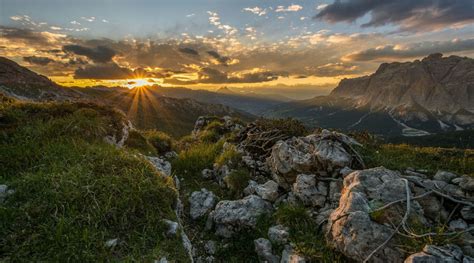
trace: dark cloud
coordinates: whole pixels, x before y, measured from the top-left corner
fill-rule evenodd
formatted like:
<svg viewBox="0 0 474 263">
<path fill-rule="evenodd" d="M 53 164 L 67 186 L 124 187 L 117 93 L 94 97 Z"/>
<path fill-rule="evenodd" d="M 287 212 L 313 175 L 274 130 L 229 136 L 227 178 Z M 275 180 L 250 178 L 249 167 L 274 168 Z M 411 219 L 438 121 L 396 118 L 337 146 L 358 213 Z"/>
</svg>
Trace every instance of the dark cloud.
<svg viewBox="0 0 474 263">
<path fill-rule="evenodd" d="M 124 79 L 133 78 L 133 71 L 127 68 L 121 67 L 114 63 L 108 63 L 105 64 L 88 65 L 84 67 L 78 68 L 74 73 L 74 78 L 77 79 Z"/>
<path fill-rule="evenodd" d="M 200 55 L 199 54 L 199 52 L 194 49 L 186 47 L 184 48 L 179 48 L 179 50 L 180 52 L 196 56 Z"/>
<path fill-rule="evenodd" d="M 408 58 L 423 57 L 435 52 L 447 53 L 467 51 L 474 51 L 474 38 L 470 39 L 449 41 L 431 42 L 425 42 L 413 44 L 405 47 L 395 46 L 397 45 L 388 45 L 376 48 L 372 48 L 349 54 L 343 57 L 343 60 L 348 61 L 362 61 L 385 60 L 394 60 Z"/>
<path fill-rule="evenodd" d="M 218 52 L 214 51 L 207 51 L 207 52 L 209 55 L 217 60 L 222 64 L 226 65 L 227 63 L 230 59 L 229 57 L 225 56 L 221 56 Z"/>
<path fill-rule="evenodd" d="M 352 65 L 341 63 L 328 63 L 328 64 L 316 67 L 308 70 L 309 71 L 315 76 L 339 76 L 359 73 L 359 67 Z"/>
<path fill-rule="evenodd" d="M 49 63 L 55 61 L 47 57 L 29 56 L 27 57 L 23 57 L 23 60 L 31 64 L 41 65 L 43 66 L 49 64 Z"/>
<path fill-rule="evenodd" d="M 112 59 L 116 54 L 116 52 L 112 49 L 106 46 L 98 46 L 95 48 L 91 48 L 79 45 L 65 45 L 62 49 L 66 52 L 75 53 L 73 54 L 85 56 L 95 62 L 102 63 L 106 63 L 111 61 Z"/>
<path fill-rule="evenodd" d="M 371 15 L 370 21 L 362 25 L 362 27 L 374 27 L 389 24 L 394 24 L 399 26 L 401 31 L 424 31 L 441 29 L 453 25 L 467 24 L 474 22 L 474 2 L 471 0 L 398 0 L 394 1 L 382 0 L 348 0 L 344 1 L 336 0 L 334 3 L 329 5 L 320 11 L 315 17 L 332 23 L 339 22 L 353 22 L 367 14 Z"/>
<path fill-rule="evenodd" d="M 18 40 L 31 43 L 42 44 L 47 44 L 48 42 L 48 38 L 40 32 L 33 31 L 29 29 L 18 28 L 2 26 L 0 24 L 0 36 L 3 38 L 13 40 Z"/>
</svg>

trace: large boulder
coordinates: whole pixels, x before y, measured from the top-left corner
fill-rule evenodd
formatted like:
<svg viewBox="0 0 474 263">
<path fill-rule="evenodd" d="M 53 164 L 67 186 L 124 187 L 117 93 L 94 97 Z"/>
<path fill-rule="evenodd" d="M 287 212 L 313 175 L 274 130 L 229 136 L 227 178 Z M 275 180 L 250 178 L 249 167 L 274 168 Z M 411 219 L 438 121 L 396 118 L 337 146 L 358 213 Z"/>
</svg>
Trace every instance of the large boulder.
<svg viewBox="0 0 474 263">
<path fill-rule="evenodd" d="M 426 245 L 421 252 L 416 253 L 409 256 L 404 262 L 407 263 L 427 263 L 431 262 L 435 263 L 439 262 L 460 263 L 469 263 L 474 262 L 474 258 L 469 257 L 464 255 L 462 251 L 458 246 L 454 245 L 437 246 L 431 245 Z"/>
<path fill-rule="evenodd" d="M 309 135 L 305 137 L 295 137 L 282 141 L 278 141 L 273 147 L 270 155 L 267 159 L 267 164 L 271 171 L 274 179 L 282 188 L 289 189 L 296 179 L 296 175 L 304 173 L 311 174 L 316 174 L 320 176 L 336 176 L 342 168 L 346 167 L 353 168 L 362 168 L 363 164 L 361 159 L 357 157 L 358 155 L 350 145 L 358 144 L 355 140 L 343 134 L 324 130 L 319 133 Z"/>
<path fill-rule="evenodd" d="M 196 191 L 192 193 L 189 199 L 190 209 L 190 215 L 192 219 L 196 219 L 203 216 L 209 212 L 213 209 L 217 201 L 217 197 L 211 192 L 204 188 L 199 191 Z"/>
<path fill-rule="evenodd" d="M 330 215 L 327 227 L 327 241 L 338 250 L 348 257 L 358 261 L 362 261 L 382 244 L 391 237 L 394 232 L 394 225 L 398 225 L 406 213 L 405 204 L 401 202 L 393 205 L 376 214 L 372 214 L 373 211 L 388 203 L 406 198 L 406 181 L 396 172 L 380 167 L 371 169 L 356 171 L 346 176 L 339 205 Z M 405 257 L 404 253 L 396 248 L 393 239 L 371 257 L 371 262 L 403 262 Z M 416 200 L 412 200 L 408 221 L 426 224 L 422 209 Z"/>
<path fill-rule="evenodd" d="M 251 195 L 239 200 L 229 200 L 221 201 L 216 205 L 215 210 L 211 212 L 210 216 L 211 216 L 216 228 L 216 234 L 225 237 L 229 237 L 234 233 L 244 228 L 254 228 L 256 225 L 258 217 L 266 213 L 270 213 L 272 210 L 272 204 L 256 195 Z"/>
</svg>

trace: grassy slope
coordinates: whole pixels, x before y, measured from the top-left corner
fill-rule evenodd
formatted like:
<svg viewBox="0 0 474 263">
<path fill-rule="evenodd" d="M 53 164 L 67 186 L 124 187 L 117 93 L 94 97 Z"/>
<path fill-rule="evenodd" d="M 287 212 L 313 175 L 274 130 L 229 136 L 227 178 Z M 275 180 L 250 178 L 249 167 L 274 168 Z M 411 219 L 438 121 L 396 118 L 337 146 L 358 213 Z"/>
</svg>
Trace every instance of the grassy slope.
<svg viewBox="0 0 474 263">
<path fill-rule="evenodd" d="M 178 238 L 165 238 L 166 227 L 161 219 L 176 219 L 172 209 L 176 191 L 171 180 L 158 174 L 150 164 L 136 154 L 105 143 L 102 138 L 117 129 L 122 116 L 114 111 L 88 104 L 30 104 L 10 103 L 5 99 L 0 106 L 0 184 L 6 184 L 16 192 L 0 204 L 0 261 L 108 261 L 127 260 L 150 261 L 162 256 L 182 262 L 186 261 L 186 255 Z M 106 247 L 104 243 L 113 238 L 119 238 L 119 244 L 113 248 Z"/>
</svg>

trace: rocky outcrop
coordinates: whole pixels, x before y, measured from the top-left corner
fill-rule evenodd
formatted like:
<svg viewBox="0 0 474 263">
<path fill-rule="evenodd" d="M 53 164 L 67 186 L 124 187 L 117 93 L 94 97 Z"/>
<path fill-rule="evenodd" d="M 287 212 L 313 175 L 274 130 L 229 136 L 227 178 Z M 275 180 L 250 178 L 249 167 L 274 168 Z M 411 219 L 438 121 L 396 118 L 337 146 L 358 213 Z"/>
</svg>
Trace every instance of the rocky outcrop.
<svg viewBox="0 0 474 263">
<path fill-rule="evenodd" d="M 415 263 L 438 262 L 466 263 L 474 262 L 474 258 L 469 257 L 464 255 L 462 250 L 456 245 L 436 246 L 430 245 L 426 245 L 421 252 L 416 253 L 409 256 L 403 263 Z"/>
<path fill-rule="evenodd" d="M 217 197 L 211 192 L 204 188 L 199 191 L 196 191 L 192 193 L 189 199 L 190 209 L 190 215 L 192 219 L 197 219 L 205 215 L 213 209 L 217 201 Z"/>
<path fill-rule="evenodd" d="M 282 188 L 289 189 L 296 179 L 297 175 L 302 173 L 315 174 L 322 177 L 330 177 L 337 176 L 340 170 L 345 167 L 359 168 L 363 168 L 363 163 L 351 146 L 358 143 L 355 140 L 343 134 L 324 130 L 319 133 L 309 135 L 305 137 L 296 137 L 283 141 L 279 141 L 273 146 L 271 154 L 267 161 L 267 163 L 272 173 L 274 179 Z"/>
<path fill-rule="evenodd" d="M 260 197 L 255 195 L 251 195 L 239 200 L 230 200 L 220 201 L 216 206 L 215 210 L 211 212 L 210 216 L 212 219 L 216 229 L 216 234 L 225 237 L 229 237 L 234 233 L 244 228 L 251 228 L 255 227 L 259 216 L 272 211 L 272 205 Z"/>
<path fill-rule="evenodd" d="M 167 176 L 171 176 L 171 163 L 159 157 L 157 157 L 147 156 L 146 158 L 151 162 L 156 169 L 164 175 Z"/>
</svg>

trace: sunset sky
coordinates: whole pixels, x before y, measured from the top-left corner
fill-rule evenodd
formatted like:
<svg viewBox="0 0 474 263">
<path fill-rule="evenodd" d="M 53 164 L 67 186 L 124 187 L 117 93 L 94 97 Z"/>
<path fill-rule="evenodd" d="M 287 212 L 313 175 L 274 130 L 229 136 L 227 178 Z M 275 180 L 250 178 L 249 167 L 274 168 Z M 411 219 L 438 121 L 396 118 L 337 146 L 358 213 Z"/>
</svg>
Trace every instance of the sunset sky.
<svg viewBox="0 0 474 263">
<path fill-rule="evenodd" d="M 0 54 L 49 77 L 61 84 L 69 86 L 106 85 L 119 85 L 132 86 L 153 84 L 215 89 L 223 86 L 270 89 L 325 91 L 335 86 L 341 78 L 371 74 L 381 62 L 414 60 L 435 52 L 474 57 L 474 1 L 470 0 L 346 0 L 342 1 L 324 0 L 297 0 L 289 1 L 267 0 L 176 0 L 172 1 L 148 0 L 91 0 L 87 1 L 57 0 L 0 0 Z"/>
</svg>

